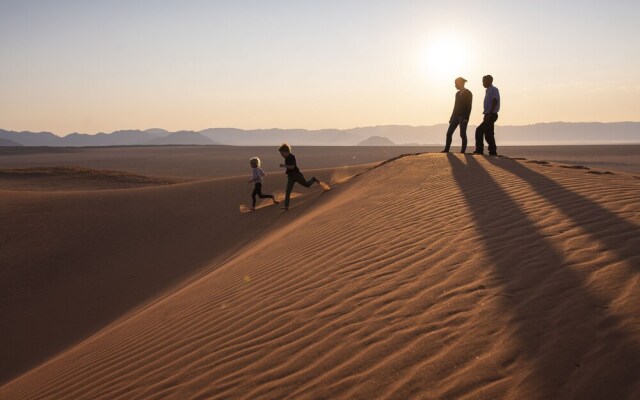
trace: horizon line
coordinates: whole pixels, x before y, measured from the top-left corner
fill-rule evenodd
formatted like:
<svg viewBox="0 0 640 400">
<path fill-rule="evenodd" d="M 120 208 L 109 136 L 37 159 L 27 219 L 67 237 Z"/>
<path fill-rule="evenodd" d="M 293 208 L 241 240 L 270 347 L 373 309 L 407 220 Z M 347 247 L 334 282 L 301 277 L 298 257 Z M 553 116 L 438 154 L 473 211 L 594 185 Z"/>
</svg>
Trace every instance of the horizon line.
<svg viewBox="0 0 640 400">
<path fill-rule="evenodd" d="M 155 127 L 143 129 L 136 128 L 134 129 L 119 129 L 109 132 L 100 131 L 93 133 L 84 133 L 76 131 L 65 134 L 60 134 L 50 131 L 15 130 L 0 128 L 0 129 L 8 132 L 25 133 L 49 133 L 59 137 L 64 137 L 75 134 L 80 135 L 87 135 L 92 136 L 100 134 L 112 134 L 116 132 L 133 131 L 145 132 L 151 130 L 162 130 L 171 133 L 187 132 L 194 133 L 199 133 L 206 130 L 213 129 L 231 129 L 243 131 L 280 130 L 284 131 L 291 130 L 299 130 L 312 132 L 317 131 L 331 130 L 338 131 L 347 131 L 359 129 L 386 127 L 405 127 L 416 128 L 435 127 L 439 125 L 447 125 L 448 123 L 444 122 L 442 123 L 427 125 L 393 124 L 358 126 L 350 128 L 319 128 L 315 129 L 303 128 L 280 128 L 276 127 L 264 128 L 254 128 L 218 127 L 210 127 L 197 130 L 189 130 L 183 129 L 172 131 L 162 128 Z M 590 122 L 584 121 L 561 121 L 541 122 L 519 125 L 497 125 L 501 127 L 523 127 L 539 125 L 558 124 L 611 124 L 634 123 L 640 123 L 640 121 L 633 121 L 627 120 L 625 121 L 613 121 L 609 122 L 591 121 Z M 474 126 L 472 123 L 468 126 Z"/>
</svg>

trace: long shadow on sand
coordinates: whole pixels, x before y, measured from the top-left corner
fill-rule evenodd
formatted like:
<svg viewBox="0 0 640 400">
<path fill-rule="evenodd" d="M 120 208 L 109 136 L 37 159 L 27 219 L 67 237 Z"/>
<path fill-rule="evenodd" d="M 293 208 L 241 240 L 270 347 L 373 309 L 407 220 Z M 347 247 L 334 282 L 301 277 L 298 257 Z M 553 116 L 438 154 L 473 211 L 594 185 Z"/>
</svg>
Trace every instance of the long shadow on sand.
<svg viewBox="0 0 640 400">
<path fill-rule="evenodd" d="M 640 366 L 640 353 L 636 344 L 623 328 L 618 317 L 606 314 L 598 305 L 602 300 L 589 293 L 585 286 L 585 279 L 570 266 L 549 240 L 543 236 L 520 208 L 472 155 L 462 159 L 449 154 L 453 175 L 469 208 L 479 236 L 485 246 L 488 262 L 495 270 L 495 279 L 506 294 L 503 304 L 509 320 L 504 329 L 513 339 L 515 359 L 526 373 L 520 376 L 519 391 L 528 399 L 588 398 L 593 399 L 625 399 L 631 396 Z M 508 223 L 497 218 L 509 215 Z"/>
<path fill-rule="evenodd" d="M 605 245 L 606 248 L 614 252 L 620 260 L 630 260 L 634 258 L 640 259 L 638 251 L 640 247 L 640 227 L 619 217 L 605 208 L 562 186 L 543 174 L 534 171 L 514 160 L 506 158 L 487 158 L 488 162 L 511 173 L 525 181 L 529 185 L 542 197 L 557 208 L 575 223 L 591 235 L 593 239 Z M 636 270 L 640 270 L 640 263 L 629 262 Z M 601 221 L 606 226 L 606 230 L 600 225 Z"/>
</svg>

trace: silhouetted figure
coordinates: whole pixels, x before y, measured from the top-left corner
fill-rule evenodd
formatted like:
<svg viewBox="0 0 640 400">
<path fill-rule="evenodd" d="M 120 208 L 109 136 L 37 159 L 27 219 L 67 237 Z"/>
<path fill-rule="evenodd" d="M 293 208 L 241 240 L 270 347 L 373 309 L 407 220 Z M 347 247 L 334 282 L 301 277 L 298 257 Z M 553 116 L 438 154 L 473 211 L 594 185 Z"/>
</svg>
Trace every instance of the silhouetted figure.
<svg viewBox="0 0 640 400">
<path fill-rule="evenodd" d="M 283 209 L 288 210 L 291 193 L 296 182 L 307 188 L 311 186 L 314 183 L 322 184 L 316 177 L 314 177 L 307 181 L 297 166 L 296 158 L 291 152 L 291 146 L 285 143 L 280 146 L 279 151 L 281 155 L 285 160 L 284 164 L 280 164 L 280 167 L 286 168 L 287 179 L 288 178 Z"/>
<path fill-rule="evenodd" d="M 454 108 L 449 123 L 450 124 L 446 134 L 446 144 L 443 153 L 449 152 L 452 140 L 453 133 L 458 126 L 460 126 L 460 136 L 462 140 L 461 153 L 466 152 L 467 142 L 467 138 L 466 131 L 472 107 L 472 93 L 464 87 L 467 80 L 459 76 L 454 82 L 455 86 L 458 91 L 455 96 Z"/>
<path fill-rule="evenodd" d="M 252 178 L 248 183 L 255 183 L 253 192 L 252 193 L 252 205 L 251 210 L 255 212 L 256 200 L 256 196 L 262 199 L 265 198 L 271 198 L 274 204 L 280 203 L 274 199 L 276 198 L 272 195 L 266 195 L 262 194 L 263 177 L 267 174 L 260 168 L 261 162 L 258 157 L 254 157 L 250 159 L 250 165 L 252 168 Z"/>
<path fill-rule="evenodd" d="M 494 125 L 498 118 L 498 113 L 500 109 L 500 97 L 498 89 L 493 84 L 493 78 L 490 74 L 483 77 L 483 85 L 486 89 L 483 113 L 484 115 L 483 122 L 477 127 L 475 136 L 476 138 L 476 149 L 473 154 L 484 154 L 484 140 L 486 139 L 490 155 L 497 155 L 497 147 L 495 141 Z"/>
</svg>

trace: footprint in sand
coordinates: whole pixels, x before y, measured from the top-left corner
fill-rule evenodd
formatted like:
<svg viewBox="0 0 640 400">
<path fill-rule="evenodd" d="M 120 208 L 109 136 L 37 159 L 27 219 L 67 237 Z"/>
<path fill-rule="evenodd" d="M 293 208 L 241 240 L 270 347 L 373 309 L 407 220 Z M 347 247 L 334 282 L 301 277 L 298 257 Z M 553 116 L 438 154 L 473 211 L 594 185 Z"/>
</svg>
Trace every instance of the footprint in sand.
<svg viewBox="0 0 640 400">
<path fill-rule="evenodd" d="M 576 169 L 589 170 L 590 168 L 584 166 L 578 165 L 563 165 L 559 167 L 563 168 L 572 169 Z"/>
<path fill-rule="evenodd" d="M 587 171 L 586 173 L 594 174 L 599 175 L 615 175 L 615 174 L 609 171 Z"/>
</svg>

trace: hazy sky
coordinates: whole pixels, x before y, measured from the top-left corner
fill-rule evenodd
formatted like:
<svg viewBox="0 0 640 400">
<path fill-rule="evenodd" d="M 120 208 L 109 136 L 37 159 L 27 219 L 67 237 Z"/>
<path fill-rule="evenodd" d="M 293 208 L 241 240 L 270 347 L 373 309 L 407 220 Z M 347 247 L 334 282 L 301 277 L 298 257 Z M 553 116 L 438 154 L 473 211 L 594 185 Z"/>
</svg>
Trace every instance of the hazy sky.
<svg viewBox="0 0 640 400">
<path fill-rule="evenodd" d="M 640 1 L 505 1 L 301 0 L 153 1 L 149 0 L 15 1 L 0 0 L 0 129 L 50 131 L 59 134 L 159 127 L 171 130 L 198 130 L 210 127 L 266 128 L 342 128 L 388 124 L 429 125 L 448 121 L 455 93 L 452 81 L 458 76 L 466 77 L 474 98 L 471 124 L 480 122 L 483 94 L 481 76 L 492 73 L 503 98 L 499 124 L 515 125 L 557 121 L 639 121 L 640 113 Z"/>
</svg>

